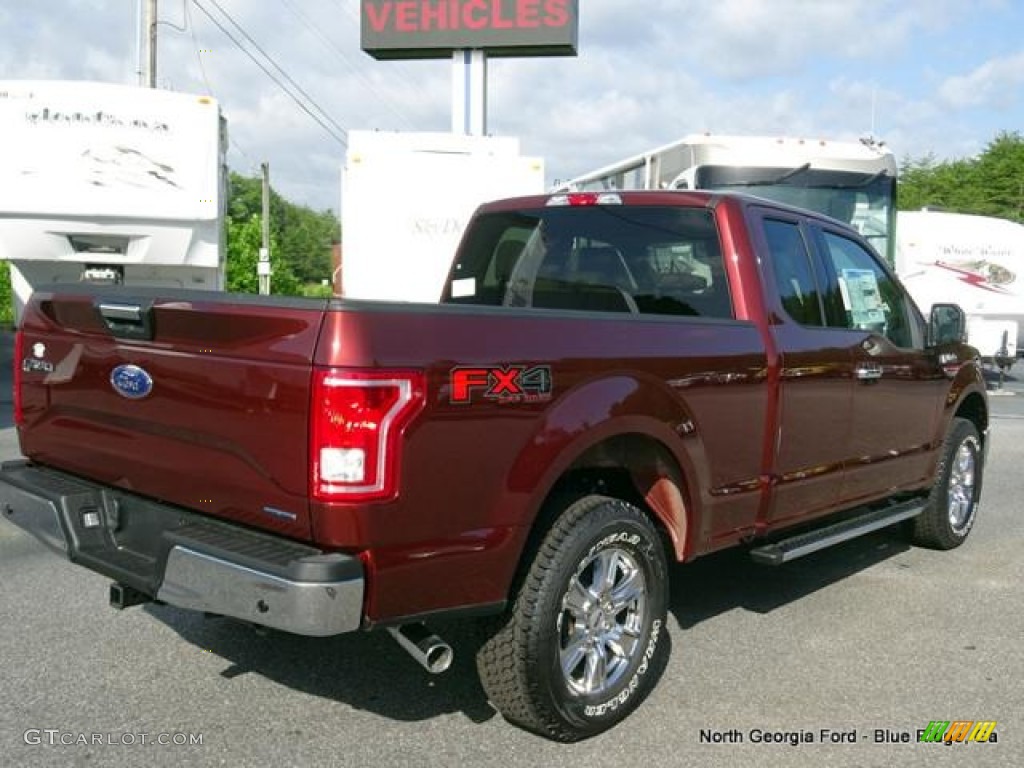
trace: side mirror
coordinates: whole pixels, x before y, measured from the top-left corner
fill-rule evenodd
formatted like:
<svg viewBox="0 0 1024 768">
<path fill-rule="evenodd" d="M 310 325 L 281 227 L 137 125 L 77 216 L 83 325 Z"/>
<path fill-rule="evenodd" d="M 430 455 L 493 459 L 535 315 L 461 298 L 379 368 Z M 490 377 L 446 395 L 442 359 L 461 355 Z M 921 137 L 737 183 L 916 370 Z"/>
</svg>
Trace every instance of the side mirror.
<svg viewBox="0 0 1024 768">
<path fill-rule="evenodd" d="M 957 304 L 934 304 L 931 309 L 928 330 L 928 345 L 933 347 L 953 343 L 963 343 L 967 342 L 966 315 Z"/>
</svg>

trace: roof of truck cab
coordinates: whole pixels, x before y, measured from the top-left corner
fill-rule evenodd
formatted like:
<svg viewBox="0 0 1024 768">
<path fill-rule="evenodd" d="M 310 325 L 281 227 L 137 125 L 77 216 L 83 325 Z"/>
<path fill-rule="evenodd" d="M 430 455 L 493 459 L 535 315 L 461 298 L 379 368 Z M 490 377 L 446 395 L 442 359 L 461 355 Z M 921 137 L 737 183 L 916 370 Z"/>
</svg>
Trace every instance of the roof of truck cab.
<svg viewBox="0 0 1024 768">
<path fill-rule="evenodd" d="M 849 229 L 849 226 L 818 212 L 793 206 L 747 193 L 731 191 L 696 190 L 611 190 L 600 192 L 584 192 L 576 193 L 554 192 L 546 194 L 505 198 L 489 202 L 480 206 L 479 212 L 492 212 L 555 207 L 551 201 L 558 198 L 565 198 L 575 195 L 590 197 L 606 195 L 616 196 L 621 202 L 607 204 L 630 206 L 646 205 L 661 206 L 702 207 L 713 208 L 725 201 L 733 201 L 744 207 L 752 205 L 770 208 L 820 220 Z M 603 205 L 599 202 L 587 205 Z M 565 202 L 562 206 L 569 207 Z"/>
</svg>

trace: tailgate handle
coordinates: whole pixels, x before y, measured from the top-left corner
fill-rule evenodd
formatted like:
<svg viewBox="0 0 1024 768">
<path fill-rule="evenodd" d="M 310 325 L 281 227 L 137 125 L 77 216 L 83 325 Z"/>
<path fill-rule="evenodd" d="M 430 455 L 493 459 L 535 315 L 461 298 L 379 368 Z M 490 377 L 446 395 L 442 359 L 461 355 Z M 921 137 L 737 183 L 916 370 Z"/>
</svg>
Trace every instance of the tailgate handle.
<svg viewBox="0 0 1024 768">
<path fill-rule="evenodd" d="M 106 327 L 114 337 L 142 340 L 153 340 L 153 309 L 152 302 L 140 304 L 134 304 L 101 300 L 95 305 Z"/>
</svg>

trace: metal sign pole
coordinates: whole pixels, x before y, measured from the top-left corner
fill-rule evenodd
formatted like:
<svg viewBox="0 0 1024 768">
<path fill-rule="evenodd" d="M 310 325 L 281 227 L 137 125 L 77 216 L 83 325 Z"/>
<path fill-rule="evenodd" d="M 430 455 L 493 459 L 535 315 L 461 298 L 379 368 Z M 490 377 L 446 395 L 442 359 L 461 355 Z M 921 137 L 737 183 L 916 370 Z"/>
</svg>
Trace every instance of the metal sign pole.
<svg viewBox="0 0 1024 768">
<path fill-rule="evenodd" d="M 453 51 L 452 130 L 454 134 L 484 136 L 487 132 L 487 55 L 485 51 L 466 49 Z"/>
</svg>

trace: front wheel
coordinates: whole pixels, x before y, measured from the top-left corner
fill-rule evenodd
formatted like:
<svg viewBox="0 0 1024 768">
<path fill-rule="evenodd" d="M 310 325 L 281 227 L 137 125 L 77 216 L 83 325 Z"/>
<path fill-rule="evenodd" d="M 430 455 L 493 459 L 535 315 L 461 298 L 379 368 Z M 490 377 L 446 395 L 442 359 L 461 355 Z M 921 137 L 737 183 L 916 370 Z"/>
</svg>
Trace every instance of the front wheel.
<svg viewBox="0 0 1024 768">
<path fill-rule="evenodd" d="M 637 508 L 622 501 L 600 496 L 587 496 L 570 503 L 546 535 L 528 571 L 507 623 L 483 645 L 478 656 L 478 671 L 490 700 L 508 720 L 559 741 L 575 741 L 607 730 L 634 710 L 652 689 L 667 651 L 664 625 L 667 611 L 666 559 L 660 538 L 649 519 Z"/>
<path fill-rule="evenodd" d="M 984 453 L 979 435 L 973 423 L 963 418 L 954 418 L 945 442 L 934 485 L 924 511 L 915 519 L 913 537 L 916 544 L 937 549 L 952 549 L 963 543 L 975 523 L 981 489 Z"/>
</svg>

